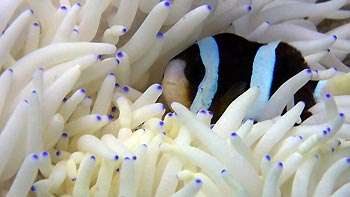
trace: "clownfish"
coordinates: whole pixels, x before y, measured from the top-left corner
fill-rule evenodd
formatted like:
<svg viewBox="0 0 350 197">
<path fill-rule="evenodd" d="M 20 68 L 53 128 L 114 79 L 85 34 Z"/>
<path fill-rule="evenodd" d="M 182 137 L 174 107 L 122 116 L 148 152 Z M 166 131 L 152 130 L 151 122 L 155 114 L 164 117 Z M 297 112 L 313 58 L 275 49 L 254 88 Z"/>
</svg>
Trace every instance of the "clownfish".
<svg viewBox="0 0 350 197">
<path fill-rule="evenodd" d="M 286 81 L 301 71 L 310 68 L 301 53 L 294 47 L 284 42 L 276 42 L 266 44 L 248 41 L 244 38 L 234 34 L 226 33 L 222 33 L 217 35 L 208 37 L 198 41 L 170 60 L 166 67 L 162 81 L 164 98 L 168 104 L 174 101 L 182 103 L 192 111 L 197 112 L 202 109 L 211 110 L 214 115 L 213 120 L 216 121 L 232 101 L 252 86 L 259 86 L 260 92 L 259 99 L 267 102 L 274 92 Z M 313 94 L 317 85 L 317 81 L 308 81 L 294 96 L 295 102 L 304 101 L 306 104 L 305 108 L 308 109 L 316 103 Z M 311 115 L 306 109 L 300 117 L 304 120 Z M 260 110 L 258 105 L 253 107 L 259 113 Z"/>
</svg>

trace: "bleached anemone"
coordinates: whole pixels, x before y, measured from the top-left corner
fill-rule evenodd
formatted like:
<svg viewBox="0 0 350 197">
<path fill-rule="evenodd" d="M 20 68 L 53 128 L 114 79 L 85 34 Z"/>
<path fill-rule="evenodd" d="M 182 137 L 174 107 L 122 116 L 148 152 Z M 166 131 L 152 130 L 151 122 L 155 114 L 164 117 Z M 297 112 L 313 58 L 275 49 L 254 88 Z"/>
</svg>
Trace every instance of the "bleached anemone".
<svg viewBox="0 0 350 197">
<path fill-rule="evenodd" d="M 159 1 L 153 0 L 123 0 L 49 1 L 31 0 L 25 1 L 3 0 L 0 4 L 0 58 L 1 73 L 0 80 L 0 156 L 0 196 L 9 196 L 190 196 L 345 196 L 350 191 L 350 151 L 349 146 L 350 112 L 349 67 L 342 62 L 350 50 L 350 23 L 344 24 L 324 33 L 318 32 L 316 26 L 325 19 L 349 19 L 350 12 L 341 8 L 350 2 L 346 0 L 335 0 L 319 3 L 297 0 L 282 1 L 214 0 L 210 1 L 190 0 Z M 160 83 L 166 63 L 196 40 L 221 32 L 231 32 L 255 41 L 264 42 L 285 41 L 301 50 L 312 70 L 302 71 L 282 85 L 269 102 L 265 120 L 256 122 L 244 118 L 259 94 L 259 88 L 253 87 L 233 101 L 215 124 L 211 125 L 212 112 L 200 110 L 196 115 L 179 103 L 172 103 L 171 107 L 175 112 L 165 114 L 166 106 L 157 102 L 162 93 L 162 86 L 154 83 Z M 321 80 L 316 93 L 318 103 L 309 110 L 314 114 L 310 118 L 298 125 L 305 104 L 289 102 L 297 89 L 307 80 Z M 287 105 L 288 111 L 281 116 L 281 110 Z"/>
</svg>

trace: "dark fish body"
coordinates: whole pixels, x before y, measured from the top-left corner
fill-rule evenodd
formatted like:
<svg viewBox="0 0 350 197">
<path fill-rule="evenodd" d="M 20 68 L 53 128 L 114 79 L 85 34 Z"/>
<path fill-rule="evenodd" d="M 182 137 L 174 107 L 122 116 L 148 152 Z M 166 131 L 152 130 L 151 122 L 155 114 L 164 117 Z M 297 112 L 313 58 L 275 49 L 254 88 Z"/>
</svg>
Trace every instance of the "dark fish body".
<svg viewBox="0 0 350 197">
<path fill-rule="evenodd" d="M 217 88 L 209 109 L 214 113 L 214 121 L 218 118 L 232 101 L 249 88 L 252 79 L 253 63 L 258 51 L 261 47 L 267 45 L 260 43 L 252 42 L 234 34 L 224 33 L 212 36 L 217 45 L 219 62 L 217 73 Z M 198 93 L 198 88 L 206 72 L 203 62 L 199 46 L 197 42 L 176 56 L 167 67 L 163 80 L 164 94 L 167 102 L 178 101 L 187 105 L 193 101 Z M 275 49 L 275 58 L 272 72 L 270 76 L 264 75 L 258 77 L 261 82 L 272 80 L 269 92 L 267 92 L 268 98 L 287 80 L 308 67 L 302 55 L 298 50 L 284 42 L 279 42 Z M 316 86 L 316 82 L 310 81 L 297 92 L 294 97 L 295 102 L 302 101 L 306 101 L 306 110 L 316 103 L 313 96 L 313 91 Z M 178 88 L 169 87 L 167 78 L 173 74 L 172 70 L 176 65 L 168 66 L 175 60 L 178 62 L 182 62 L 183 66 L 182 72 L 178 70 L 173 78 L 172 85 L 177 85 L 181 80 L 176 81 L 176 77 L 182 78 L 182 81 Z M 181 92 L 180 91 L 186 92 L 185 101 L 174 100 L 172 95 L 177 93 L 173 91 Z M 305 111 L 302 115 L 302 120 L 311 115 Z M 184 83 L 187 79 L 187 84 Z"/>
</svg>

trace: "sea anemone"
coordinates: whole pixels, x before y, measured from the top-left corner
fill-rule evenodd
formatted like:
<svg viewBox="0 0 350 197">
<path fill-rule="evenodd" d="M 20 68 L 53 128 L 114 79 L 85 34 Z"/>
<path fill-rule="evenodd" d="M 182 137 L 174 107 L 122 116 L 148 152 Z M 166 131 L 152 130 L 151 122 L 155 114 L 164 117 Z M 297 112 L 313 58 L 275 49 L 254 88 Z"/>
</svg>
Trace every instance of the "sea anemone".
<svg viewBox="0 0 350 197">
<path fill-rule="evenodd" d="M 350 18 L 350 11 L 343 7 L 349 5 L 349 0 L 335 0 L 323 2 L 304 0 L 275 1 L 223 0 L 202 1 L 186 0 L 161 1 L 151 0 L 89 0 L 78 2 L 73 0 L 49 1 L 30 0 L 26 1 L 4 0 L 0 2 L 0 93 L 0 196 L 171 196 L 346 196 L 350 190 L 350 133 L 350 87 L 349 66 L 342 62 L 350 52 L 350 24 L 346 19 Z M 252 87 L 232 102 L 216 122 L 211 122 L 212 112 L 202 109 L 195 114 L 179 103 L 173 102 L 170 107 L 162 104 L 162 88 L 160 84 L 166 63 L 197 40 L 222 32 L 234 33 L 252 41 L 265 42 L 284 41 L 299 49 L 310 67 L 285 82 L 269 101 L 261 119 L 255 120 L 245 117 L 259 96 L 259 87 Z M 295 92 L 309 80 L 319 81 L 315 94 L 317 104 L 309 109 L 313 116 L 302 122 L 300 116 L 305 106 L 304 102 L 294 103 L 292 98 Z M 324 22 L 336 20 L 344 22 L 320 33 L 319 29 Z"/>
</svg>

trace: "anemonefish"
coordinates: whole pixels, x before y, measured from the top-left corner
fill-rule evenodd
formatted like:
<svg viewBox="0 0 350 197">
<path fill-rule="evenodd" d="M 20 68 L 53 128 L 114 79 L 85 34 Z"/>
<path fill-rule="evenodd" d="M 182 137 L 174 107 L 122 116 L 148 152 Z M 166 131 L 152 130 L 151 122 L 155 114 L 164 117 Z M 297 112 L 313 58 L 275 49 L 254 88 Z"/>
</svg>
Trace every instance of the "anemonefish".
<svg viewBox="0 0 350 197">
<path fill-rule="evenodd" d="M 222 33 L 217 35 L 208 37 L 198 41 L 172 59 L 166 67 L 162 83 L 164 91 L 163 93 L 166 101 L 168 104 L 174 101 L 179 102 L 190 108 L 191 111 L 196 112 L 202 109 L 206 109 L 212 111 L 214 115 L 213 120 L 217 120 L 231 102 L 251 86 L 259 86 L 260 92 L 259 99 L 263 102 L 267 102 L 274 92 L 286 81 L 301 71 L 308 68 L 308 66 L 303 56 L 297 49 L 286 43 L 282 42 L 277 42 L 265 44 L 249 41 L 235 34 Z M 313 93 L 318 82 L 310 81 L 294 95 L 294 101 L 305 101 L 306 105 L 305 109 L 309 108 L 315 104 Z M 302 115 L 302 119 L 308 118 L 311 114 L 305 110 Z M 256 113 L 261 112 L 261 104 L 253 107 Z"/>
</svg>

